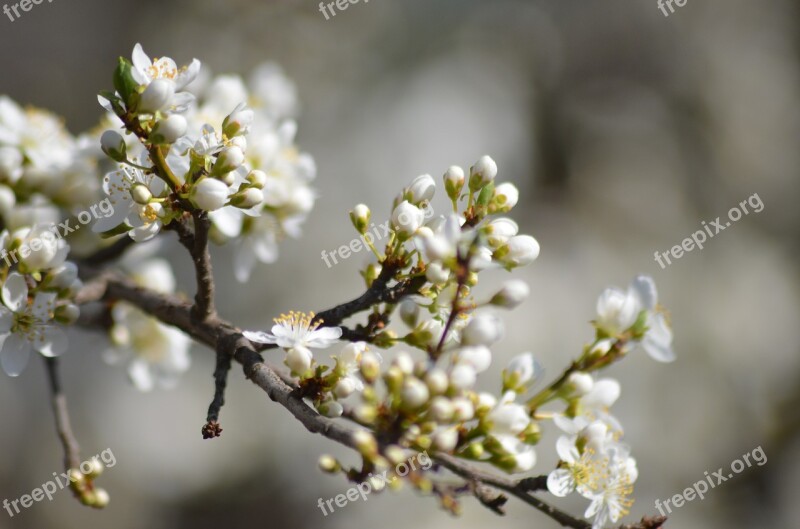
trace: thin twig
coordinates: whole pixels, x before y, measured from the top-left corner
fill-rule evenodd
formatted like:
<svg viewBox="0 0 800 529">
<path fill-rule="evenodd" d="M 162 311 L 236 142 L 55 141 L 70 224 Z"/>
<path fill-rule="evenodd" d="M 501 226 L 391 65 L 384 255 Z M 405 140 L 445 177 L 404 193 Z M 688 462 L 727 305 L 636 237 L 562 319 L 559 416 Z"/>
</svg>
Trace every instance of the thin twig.
<svg viewBox="0 0 800 529">
<path fill-rule="evenodd" d="M 63 448 L 65 470 L 74 469 L 79 468 L 81 462 L 78 443 L 74 435 L 71 427 L 66 398 L 62 390 L 58 369 L 58 358 L 43 357 L 46 365 L 51 395 L 51 403 L 54 414 L 57 433 Z"/>
</svg>

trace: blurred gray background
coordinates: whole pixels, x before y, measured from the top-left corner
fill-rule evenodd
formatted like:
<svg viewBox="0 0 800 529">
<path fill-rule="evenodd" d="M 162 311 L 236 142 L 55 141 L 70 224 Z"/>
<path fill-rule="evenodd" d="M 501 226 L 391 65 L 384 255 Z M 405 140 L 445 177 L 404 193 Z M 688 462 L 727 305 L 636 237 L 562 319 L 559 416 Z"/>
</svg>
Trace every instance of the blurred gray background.
<svg viewBox="0 0 800 529">
<path fill-rule="evenodd" d="M 640 468 L 631 518 L 655 513 L 654 500 L 667 498 L 761 445 L 769 463 L 751 468 L 675 512 L 667 528 L 800 527 L 800 295 L 798 269 L 800 133 L 799 4 L 786 0 L 692 0 L 666 19 L 653 0 L 588 2 L 573 0 L 379 0 L 356 4 L 327 22 L 314 1 L 176 1 L 60 0 L 42 4 L 13 23 L 0 17 L 0 93 L 62 114 L 74 134 L 92 126 L 100 115 L 95 93 L 110 86 L 115 60 L 140 41 L 151 55 L 169 55 L 181 62 L 196 56 L 217 72 L 244 73 L 266 59 L 278 61 L 296 82 L 303 105 L 298 143 L 317 158 L 319 202 L 306 224 L 304 239 L 284 243 L 279 264 L 259 267 L 248 285 L 235 284 L 224 248 L 215 255 L 222 315 L 247 328 L 264 328 L 280 311 L 321 309 L 353 297 L 363 290 L 356 270 L 368 258 L 364 252 L 328 270 L 319 256 L 353 238 L 346 211 L 360 201 L 372 206 L 374 219 L 383 220 L 398 189 L 422 172 L 440 176 L 450 164 L 468 166 L 482 154 L 491 154 L 500 166 L 500 179 L 515 182 L 523 195 L 513 217 L 542 243 L 541 259 L 521 272 L 534 293 L 521 309 L 506 315 L 507 335 L 496 349 L 496 371 L 487 375 L 490 390 L 506 358 L 529 349 L 554 377 L 590 338 L 596 296 L 608 285 L 624 286 L 637 273 L 653 274 L 672 317 L 678 362 L 663 366 L 638 353 L 609 371 L 624 387 L 614 413 L 624 424 Z M 127 383 L 123 368 L 102 364 L 95 340 L 76 337 L 63 365 L 73 418 L 85 457 L 110 447 L 118 462 L 97 482 L 111 493 L 111 506 L 101 513 L 81 507 L 65 492 L 12 518 L 0 510 L 0 529 L 83 528 L 359 527 L 558 527 L 551 521 L 513 500 L 504 520 L 466 499 L 462 518 L 450 518 L 433 500 L 408 493 L 375 495 L 324 518 L 315 504 L 348 489 L 344 480 L 319 474 L 316 463 L 319 453 L 350 454 L 311 434 L 235 370 L 222 419 L 223 437 L 204 442 L 199 434 L 212 393 L 213 354 L 196 347 L 192 369 L 176 391 L 140 394 Z M 43 483 L 61 466 L 41 363 L 36 362 L 18 379 L 0 378 L 0 498 L 15 499 Z M 662 271 L 652 253 L 666 250 L 756 192 L 766 205 Z M 184 291 L 193 291 L 188 260 L 181 252 L 172 252 Z M 547 472 L 555 460 L 552 440 L 540 444 L 538 471 Z M 587 502 L 574 498 L 553 503 L 581 514 Z"/>
</svg>

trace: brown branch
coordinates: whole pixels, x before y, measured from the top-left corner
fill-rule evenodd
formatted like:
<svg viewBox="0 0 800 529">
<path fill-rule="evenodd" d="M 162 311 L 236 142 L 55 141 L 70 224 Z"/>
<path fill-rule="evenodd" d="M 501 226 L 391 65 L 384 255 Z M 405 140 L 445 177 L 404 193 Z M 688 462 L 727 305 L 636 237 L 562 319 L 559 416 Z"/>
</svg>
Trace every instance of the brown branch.
<svg viewBox="0 0 800 529">
<path fill-rule="evenodd" d="M 108 272 L 88 282 L 85 288 L 93 294 L 80 297 L 86 302 L 96 300 L 98 293 L 102 292 L 100 299 L 122 300 L 132 304 L 166 324 L 179 328 L 199 342 L 215 349 L 222 347 L 241 365 L 247 378 L 268 394 L 269 398 L 286 408 L 309 432 L 316 433 L 350 448 L 356 448 L 352 429 L 345 426 L 343 422 L 325 418 L 312 409 L 274 369 L 264 363 L 262 358 L 249 341 L 242 336 L 239 329 L 215 315 L 201 322 L 193 318 L 191 304 L 174 296 L 155 292 L 138 286 L 130 280 Z M 523 479 L 518 481 L 474 468 L 447 454 L 435 454 L 434 458 L 440 465 L 473 484 L 480 484 L 510 493 L 567 527 L 578 529 L 588 529 L 592 526 L 553 507 L 532 495 L 531 481 Z M 624 529 L 655 529 L 658 525 L 647 525 L 643 523 L 625 526 Z M 486 500 L 492 501 L 483 488 L 479 492 Z M 374 295 L 373 299 L 384 299 L 385 295 Z M 350 303 L 349 308 L 357 306 Z"/>
<path fill-rule="evenodd" d="M 74 435 L 71 427 L 66 398 L 62 390 L 58 369 L 58 358 L 43 357 L 46 365 L 51 395 L 51 403 L 54 414 L 57 433 L 64 451 L 64 460 L 65 470 L 76 469 L 80 467 L 81 462 L 78 443 Z"/>
</svg>

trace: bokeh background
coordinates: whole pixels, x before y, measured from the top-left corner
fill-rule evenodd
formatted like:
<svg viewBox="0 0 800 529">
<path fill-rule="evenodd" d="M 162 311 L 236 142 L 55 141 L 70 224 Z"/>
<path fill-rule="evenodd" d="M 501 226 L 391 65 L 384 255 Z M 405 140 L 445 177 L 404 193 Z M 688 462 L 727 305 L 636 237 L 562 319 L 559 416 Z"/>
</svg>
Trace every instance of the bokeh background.
<svg viewBox="0 0 800 529">
<path fill-rule="evenodd" d="M 378 0 L 356 4 L 327 22 L 314 1 L 214 0 L 155 1 L 61 0 L 39 5 L 15 22 L 0 17 L 0 93 L 62 114 L 74 134 L 94 125 L 100 114 L 95 92 L 110 86 L 115 60 L 140 41 L 151 55 L 169 55 L 181 62 L 197 56 L 215 72 L 243 73 L 265 60 L 278 61 L 295 81 L 303 104 L 298 143 L 318 161 L 318 200 L 301 240 L 285 242 L 279 263 L 259 268 L 248 285 L 235 284 L 225 249 L 215 252 L 221 314 L 245 327 L 262 328 L 280 311 L 320 309 L 353 297 L 363 289 L 357 271 L 368 257 L 362 253 L 328 269 L 319 256 L 353 238 L 346 211 L 360 201 L 372 206 L 374 219 L 384 219 L 398 189 L 420 173 L 442 174 L 450 164 L 468 166 L 482 154 L 491 154 L 500 166 L 500 179 L 517 183 L 523 197 L 513 215 L 542 245 L 541 259 L 521 272 L 534 293 L 520 309 L 505 315 L 507 334 L 496 350 L 497 366 L 484 383 L 491 390 L 507 357 L 532 350 L 551 377 L 560 371 L 590 337 L 596 297 L 607 285 L 624 286 L 637 273 L 653 274 L 672 317 L 678 362 L 663 366 L 638 353 L 609 371 L 624 387 L 614 414 L 622 421 L 640 468 L 631 520 L 655 512 L 653 500 L 667 498 L 761 445 L 769 463 L 750 469 L 675 512 L 667 528 L 800 527 L 800 293 L 797 261 L 800 253 L 800 149 L 799 4 L 788 0 L 693 0 L 666 18 L 653 0 L 588 2 L 571 0 Z M 66 492 L 10 518 L 0 510 L 1 529 L 335 527 L 558 527 L 552 521 L 513 500 L 503 520 L 467 499 L 461 519 L 448 516 L 432 500 L 408 493 L 374 495 L 324 518 L 315 503 L 345 491 L 349 484 L 317 472 L 317 455 L 331 451 L 353 463 L 354 457 L 305 430 L 235 370 L 221 421 L 226 432 L 216 441 L 202 441 L 200 431 L 212 393 L 213 354 L 198 346 L 191 371 L 176 390 L 140 394 L 128 384 L 123 369 L 102 363 L 96 337 L 77 337 L 62 366 L 76 430 L 87 457 L 110 447 L 118 462 L 100 479 L 113 501 L 103 513 L 80 507 Z M 0 379 L 0 498 L 14 499 L 45 482 L 61 465 L 61 452 L 54 435 L 42 364 L 34 363 L 19 379 Z M 766 206 L 662 270 L 652 253 L 666 250 L 756 192 Z M 178 251 L 169 251 L 186 292 L 192 292 L 189 260 Z M 552 440 L 537 448 L 542 473 L 556 460 Z M 580 514 L 586 502 L 575 498 L 553 503 Z"/>
</svg>

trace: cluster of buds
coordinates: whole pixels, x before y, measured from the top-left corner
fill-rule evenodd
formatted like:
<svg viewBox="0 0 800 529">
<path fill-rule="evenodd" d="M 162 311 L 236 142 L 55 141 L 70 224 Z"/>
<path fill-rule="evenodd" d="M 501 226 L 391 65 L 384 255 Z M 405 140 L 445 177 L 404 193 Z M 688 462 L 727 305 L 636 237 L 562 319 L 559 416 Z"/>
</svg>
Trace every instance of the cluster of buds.
<svg viewBox="0 0 800 529">
<path fill-rule="evenodd" d="M 70 469 L 67 473 L 70 483 L 70 487 L 73 492 L 80 502 L 84 505 L 98 509 L 102 509 L 106 507 L 110 501 L 110 497 L 107 491 L 101 488 L 95 486 L 94 481 L 102 474 L 104 467 L 97 457 L 92 459 L 81 465 L 81 469 Z M 84 471 L 83 466 L 90 467 Z"/>
</svg>

